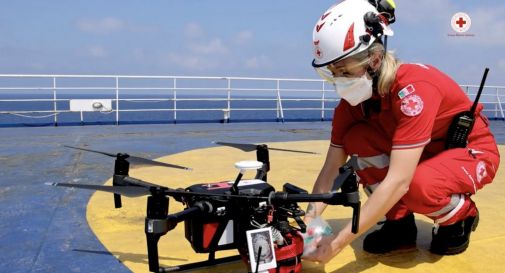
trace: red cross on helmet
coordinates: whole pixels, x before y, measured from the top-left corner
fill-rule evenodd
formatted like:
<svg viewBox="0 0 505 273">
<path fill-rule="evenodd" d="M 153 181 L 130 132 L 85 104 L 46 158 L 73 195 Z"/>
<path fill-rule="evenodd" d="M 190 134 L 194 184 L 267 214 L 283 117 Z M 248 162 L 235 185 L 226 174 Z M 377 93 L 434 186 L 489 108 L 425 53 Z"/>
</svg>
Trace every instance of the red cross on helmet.
<svg viewBox="0 0 505 273">
<path fill-rule="evenodd" d="M 312 63 L 313 67 L 323 67 L 334 62 L 356 54 L 363 51 L 369 47 L 376 39 L 382 35 L 392 36 L 393 32 L 388 25 L 388 20 L 378 11 L 376 7 L 365 0 L 346 0 L 329 8 L 319 19 L 314 28 L 313 33 L 314 59 Z M 365 23 L 365 16 L 371 16 L 378 19 L 374 26 Z M 392 2 L 394 7 L 394 2 L 388 0 L 387 2 Z M 378 29 L 373 29 L 376 25 Z"/>
</svg>

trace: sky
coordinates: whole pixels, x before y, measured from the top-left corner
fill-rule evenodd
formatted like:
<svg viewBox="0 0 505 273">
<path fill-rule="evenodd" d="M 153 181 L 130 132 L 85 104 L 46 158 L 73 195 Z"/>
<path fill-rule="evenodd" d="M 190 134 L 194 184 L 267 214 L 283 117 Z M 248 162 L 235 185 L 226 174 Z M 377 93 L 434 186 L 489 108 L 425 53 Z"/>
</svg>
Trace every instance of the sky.
<svg viewBox="0 0 505 273">
<path fill-rule="evenodd" d="M 326 9 L 338 1 L 316 0 L 265 0 L 245 1 L 233 0 L 151 0 L 147 1 L 119 0 L 31 0 L 0 0 L 0 74 L 77 74 L 203 76 L 256 77 L 318 79 L 317 74 L 310 65 L 313 58 L 312 41 L 312 31 L 316 22 Z M 402 61 L 434 65 L 451 76 L 460 84 L 479 84 L 485 67 L 490 67 L 487 85 L 505 85 L 505 2 L 501 0 L 396 0 L 397 21 L 392 25 L 395 35 L 388 40 L 388 49 L 393 50 Z M 458 12 L 466 12 L 471 19 L 471 26 L 464 36 L 455 36 L 455 31 L 451 27 L 451 17 Z"/>
</svg>

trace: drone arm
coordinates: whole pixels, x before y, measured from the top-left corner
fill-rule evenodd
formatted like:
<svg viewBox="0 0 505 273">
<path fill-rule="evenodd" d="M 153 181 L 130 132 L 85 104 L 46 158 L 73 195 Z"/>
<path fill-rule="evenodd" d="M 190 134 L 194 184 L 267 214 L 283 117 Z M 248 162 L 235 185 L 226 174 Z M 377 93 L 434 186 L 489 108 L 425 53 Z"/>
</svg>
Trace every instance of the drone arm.
<svg viewBox="0 0 505 273">
<path fill-rule="evenodd" d="M 177 213 L 171 214 L 167 216 L 168 230 L 166 231 L 169 231 L 176 227 L 177 223 L 178 223 L 195 216 L 201 213 L 201 212 L 205 212 L 209 213 L 212 211 L 212 207 L 210 203 L 206 202 L 197 202 L 191 207 Z"/>
<path fill-rule="evenodd" d="M 281 201 L 304 202 L 323 202 L 330 205 L 339 205 L 350 206 L 354 204 L 359 202 L 359 193 L 357 192 L 344 193 L 340 192 L 336 192 L 316 194 L 289 194 L 285 192 L 272 192 L 269 200 Z"/>
<path fill-rule="evenodd" d="M 338 205 L 349 206 L 353 209 L 352 224 L 352 232 L 356 234 L 358 232 L 359 222 L 360 208 L 361 204 L 358 190 L 351 192 L 336 192 L 317 194 L 290 194 L 283 192 L 274 192 L 269 196 L 270 201 L 280 201 L 303 202 L 323 202 L 330 205 Z"/>
<path fill-rule="evenodd" d="M 172 230 L 176 227 L 178 223 L 196 215 L 204 210 L 199 206 L 195 206 L 190 208 L 189 208 L 177 213 L 167 215 L 166 219 L 148 219 L 146 223 L 146 233 L 156 234 L 161 236 L 165 235 L 168 231 Z"/>
</svg>

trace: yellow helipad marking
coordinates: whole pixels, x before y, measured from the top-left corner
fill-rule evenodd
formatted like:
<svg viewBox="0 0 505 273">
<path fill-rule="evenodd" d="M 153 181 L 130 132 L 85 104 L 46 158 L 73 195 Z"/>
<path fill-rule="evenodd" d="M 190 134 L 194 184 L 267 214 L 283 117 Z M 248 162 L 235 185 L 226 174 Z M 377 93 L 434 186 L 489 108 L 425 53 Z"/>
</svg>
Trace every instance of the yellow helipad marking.
<svg viewBox="0 0 505 273">
<path fill-rule="evenodd" d="M 493 184 L 487 186 L 473 198 L 479 206 L 481 218 L 477 232 L 473 233 L 469 249 L 462 254 L 453 256 L 442 256 L 432 255 L 428 250 L 431 239 L 431 221 L 427 218 L 417 215 L 418 235 L 417 249 L 406 250 L 386 255 L 372 255 L 361 251 L 362 237 L 344 250 L 328 264 L 323 265 L 307 262 L 303 263 L 303 272 L 355 273 L 360 272 L 445 272 L 501 272 L 505 262 L 505 230 L 503 226 L 505 218 L 505 166 L 501 166 Z M 147 198 L 123 198 L 123 209 L 113 209 L 113 199 L 111 194 L 96 192 L 88 204 L 87 219 L 93 231 L 108 250 L 133 272 L 148 272 L 147 250 L 144 231 L 144 222 Z M 255 159 L 255 152 L 245 153 L 236 149 L 225 147 L 214 147 L 189 151 L 164 157 L 157 160 L 192 167 L 192 172 L 156 167 L 148 167 L 130 170 L 130 175 L 146 181 L 174 188 L 183 188 L 194 184 L 229 180 L 233 180 L 238 172 L 233 166 L 236 161 Z M 301 154 L 270 151 L 271 170 L 268 177 L 269 181 L 279 191 L 285 182 L 290 182 L 311 191 L 312 185 L 323 163 L 328 145 L 328 141 L 304 141 L 300 142 L 270 143 L 271 147 L 317 151 L 320 155 Z M 178 227 L 161 238 L 159 243 L 160 265 L 167 266 L 206 260 L 208 254 L 195 254 L 184 236 L 184 225 L 182 222 Z M 336 231 L 348 221 L 352 209 L 337 206 L 327 208 L 324 216 Z M 191 272 L 248 272 L 243 262 L 238 262 L 199 270 Z M 173 213 L 184 209 L 181 204 L 171 199 L 169 212 Z M 217 257 L 236 255 L 236 251 L 216 252 Z M 505 155 L 505 148 L 500 146 L 500 152 Z M 367 198 L 362 193 L 362 202 Z M 112 184 L 110 179 L 106 184 Z"/>
</svg>

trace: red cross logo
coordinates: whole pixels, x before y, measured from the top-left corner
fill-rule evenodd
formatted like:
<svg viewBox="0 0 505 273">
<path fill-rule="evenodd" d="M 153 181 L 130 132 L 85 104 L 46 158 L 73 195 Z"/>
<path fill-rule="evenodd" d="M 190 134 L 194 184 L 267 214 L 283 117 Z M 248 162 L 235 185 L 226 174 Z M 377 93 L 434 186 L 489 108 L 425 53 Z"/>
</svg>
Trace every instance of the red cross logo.
<svg viewBox="0 0 505 273">
<path fill-rule="evenodd" d="M 416 101 L 409 100 L 406 107 L 407 107 L 412 110 L 415 110 L 418 104 Z"/>
<path fill-rule="evenodd" d="M 458 12 L 452 16 L 451 23 L 453 30 L 459 33 L 461 33 L 465 32 L 469 30 L 471 25 L 471 20 L 468 14 L 462 12 Z"/>
<path fill-rule="evenodd" d="M 477 181 L 479 183 L 481 183 L 484 177 L 485 178 L 487 175 L 486 166 L 484 162 L 483 161 L 479 161 L 476 167 L 476 171 Z"/>
<path fill-rule="evenodd" d="M 459 17 L 458 21 L 454 22 L 458 25 L 459 25 L 460 28 L 464 28 L 463 27 L 467 22 L 461 17 Z"/>
<path fill-rule="evenodd" d="M 410 94 L 401 101 L 400 109 L 404 115 L 411 116 L 411 117 L 419 115 L 422 112 L 424 105 L 422 98 L 417 95 L 414 95 Z"/>
</svg>

